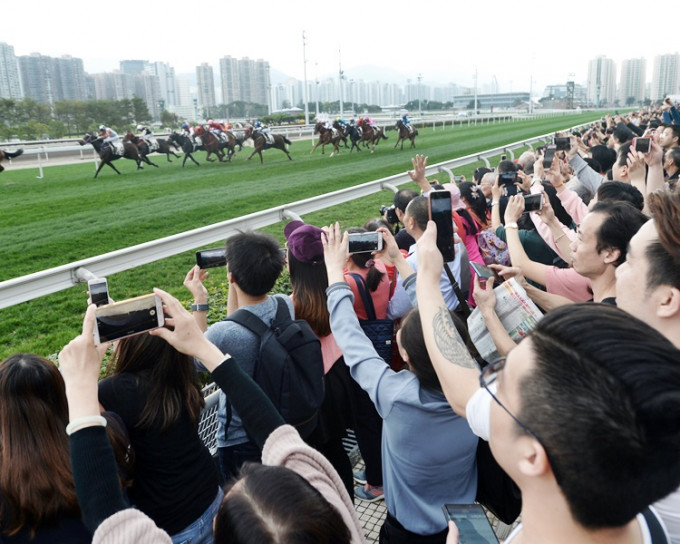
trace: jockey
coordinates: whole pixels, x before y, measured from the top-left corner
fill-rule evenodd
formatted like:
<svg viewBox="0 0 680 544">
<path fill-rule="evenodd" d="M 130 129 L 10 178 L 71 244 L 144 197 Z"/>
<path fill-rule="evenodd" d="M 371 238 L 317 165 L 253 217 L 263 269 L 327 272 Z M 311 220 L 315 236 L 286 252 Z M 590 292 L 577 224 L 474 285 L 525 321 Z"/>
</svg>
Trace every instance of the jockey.
<svg viewBox="0 0 680 544">
<path fill-rule="evenodd" d="M 332 124 L 330 120 L 326 120 L 324 124 L 324 128 L 327 130 L 331 131 L 333 127 L 332 128 Z"/>
<path fill-rule="evenodd" d="M 369 117 L 367 115 L 364 119 L 364 124 L 366 124 L 372 127 L 374 125 L 374 121 Z"/>
<path fill-rule="evenodd" d="M 191 127 L 188 123 L 184 122 L 181 126 L 181 133 L 185 136 L 193 140 L 193 127 Z"/>
<path fill-rule="evenodd" d="M 209 130 L 219 135 L 224 131 L 224 129 L 223 125 L 219 122 L 215 121 L 211 119 L 212 120 L 209 120 L 207 124 L 208 124 Z"/>
<path fill-rule="evenodd" d="M 104 125 L 100 125 L 99 129 L 99 133 L 104 139 L 103 141 L 106 143 L 113 143 L 117 142 L 120 138 L 118 134 L 112 129 Z"/>
<path fill-rule="evenodd" d="M 253 126 L 254 126 L 254 131 L 258 131 L 267 134 L 270 132 L 270 129 L 263 125 L 261 121 L 260 120 L 256 120 Z"/>
<path fill-rule="evenodd" d="M 151 147 L 153 143 L 152 139 L 151 138 L 153 135 L 152 131 L 147 127 L 145 126 L 139 125 L 135 128 L 140 132 L 140 137 Z"/>
<path fill-rule="evenodd" d="M 344 119 L 338 116 L 336 119 L 336 122 L 344 129 L 347 123 Z"/>
<path fill-rule="evenodd" d="M 403 122 L 404 126 L 409 127 L 411 123 L 411 121 L 409 118 L 407 113 L 405 113 L 402 117 L 402 124 Z"/>
</svg>

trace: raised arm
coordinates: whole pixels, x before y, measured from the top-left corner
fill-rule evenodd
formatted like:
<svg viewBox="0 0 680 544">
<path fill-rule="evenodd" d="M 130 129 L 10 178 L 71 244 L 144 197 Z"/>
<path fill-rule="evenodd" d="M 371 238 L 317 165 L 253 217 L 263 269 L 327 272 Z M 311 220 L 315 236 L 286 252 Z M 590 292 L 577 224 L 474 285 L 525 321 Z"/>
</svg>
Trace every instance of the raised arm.
<svg viewBox="0 0 680 544">
<path fill-rule="evenodd" d="M 190 291 L 194 298 L 194 305 L 200 308 L 207 307 L 208 301 L 208 292 L 204 285 L 205 280 L 209 274 L 206 270 L 202 269 L 196 264 L 187 274 L 183 283 L 186 288 Z M 207 330 L 207 308 L 193 310 L 193 316 L 200 329 L 204 332 Z"/>
<path fill-rule="evenodd" d="M 515 195 L 509 198 L 505 213 L 505 221 L 506 237 L 510 258 L 512 265 L 521 268 L 524 276 L 544 286 L 546 282 L 546 265 L 531 260 L 526 253 L 520 240 L 518 230 L 517 221 L 521 216 L 524 210 L 524 198 L 520 195 Z"/>
<path fill-rule="evenodd" d="M 475 362 L 457 331 L 443 298 L 439 285 L 443 264 L 443 258 L 436 246 L 436 226 L 433 221 L 429 221 L 426 231 L 417 243 L 418 267 L 418 279 L 416 285 L 417 296 L 425 342 L 434 368 L 438 376 L 448 402 L 458 415 L 466 417 L 466 406 L 469 399 L 479 388 L 479 371 Z"/>
<path fill-rule="evenodd" d="M 425 174 L 428 158 L 427 156 L 417 154 L 412 160 L 413 170 L 407 172 L 413 181 L 420 187 L 422 194 L 426 193 L 432 189 L 427 179 Z"/>
<path fill-rule="evenodd" d="M 506 330 L 497 314 L 495 310 L 496 298 L 494 291 L 494 281 L 491 277 L 483 287 L 477 276 L 475 276 L 473 297 L 482 315 L 485 324 L 500 355 L 504 356 L 516 345 Z"/>
</svg>

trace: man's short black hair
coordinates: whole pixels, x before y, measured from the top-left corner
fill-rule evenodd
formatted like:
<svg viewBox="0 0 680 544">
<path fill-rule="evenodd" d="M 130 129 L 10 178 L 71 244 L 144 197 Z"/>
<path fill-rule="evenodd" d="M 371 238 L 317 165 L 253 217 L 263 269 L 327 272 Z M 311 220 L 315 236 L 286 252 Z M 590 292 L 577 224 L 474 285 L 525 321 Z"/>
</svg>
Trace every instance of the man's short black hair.
<svg viewBox="0 0 680 544">
<path fill-rule="evenodd" d="M 259 232 L 245 231 L 228 238 L 226 242 L 226 255 L 228 272 L 232 274 L 235 281 L 243 292 L 251 296 L 261 296 L 268 293 L 273 287 L 283 269 L 285 261 L 277 241 L 273 236 Z"/>
<path fill-rule="evenodd" d="M 670 128 L 673 134 L 673 137 L 678 138 L 678 142 L 680 145 L 680 125 L 678 125 L 666 123 L 665 125 L 664 123 L 664 128 Z"/>
<path fill-rule="evenodd" d="M 625 201 L 598 201 L 589 212 L 607 215 L 596 234 L 597 242 L 596 248 L 598 252 L 610 248 L 619 250 L 620 254 L 618 258 L 613 264 L 617 267 L 626 260 L 627 250 L 631 239 L 648 219 L 641 211 Z"/>
<path fill-rule="evenodd" d="M 393 201 L 394 206 L 399 209 L 404 213 L 409 202 L 419 195 L 418 193 L 412 190 L 408 189 L 403 189 L 395 193 Z"/>
<path fill-rule="evenodd" d="M 624 201 L 629 203 L 642 212 L 644 205 L 644 197 L 638 189 L 632 185 L 619 181 L 603 182 L 597 189 L 597 202 L 610 201 Z"/>
<path fill-rule="evenodd" d="M 612 135 L 620 144 L 631 141 L 635 136 L 632 130 L 624 125 L 620 124 L 614 128 Z"/>
<path fill-rule="evenodd" d="M 419 228 L 423 231 L 425 231 L 427 227 L 427 223 L 429 219 L 429 206 L 428 197 L 422 196 L 417 196 L 416 198 L 412 199 L 408 206 L 408 212 L 410 216 L 414 218 Z"/>
<path fill-rule="evenodd" d="M 648 206 L 653 218 L 659 239 L 652 242 L 646 249 L 646 254 L 648 261 L 647 289 L 651 289 L 660 285 L 671 285 L 680 290 L 680 192 L 657 191 L 648 195 Z"/>
<path fill-rule="evenodd" d="M 667 159 L 669 156 L 673 161 L 674 165 L 679 168 L 680 168 L 680 147 L 673 147 L 671 148 L 670 148 L 665 151 Z"/>
<path fill-rule="evenodd" d="M 600 144 L 592 147 L 590 150 L 592 158 L 598 162 L 601 166 L 600 172 L 605 172 L 611 169 L 614 164 L 615 164 L 617 155 L 615 150 L 605 145 Z"/>
<path fill-rule="evenodd" d="M 620 167 L 627 166 L 627 156 L 630 150 L 633 141 L 630 141 L 625 143 L 621 144 L 617 152 L 617 157 L 616 164 Z"/>
<path fill-rule="evenodd" d="M 650 504 L 666 496 L 680 485 L 680 378 L 679 351 L 658 331 L 618 308 L 605 304 L 580 303 L 563 306 L 546 314 L 528 339 L 534 355 L 533 367 L 518 384 L 521 405 L 516 416 L 537 436 L 548 455 L 551 467 L 575 520 L 588 529 L 622 527 Z"/>
</svg>

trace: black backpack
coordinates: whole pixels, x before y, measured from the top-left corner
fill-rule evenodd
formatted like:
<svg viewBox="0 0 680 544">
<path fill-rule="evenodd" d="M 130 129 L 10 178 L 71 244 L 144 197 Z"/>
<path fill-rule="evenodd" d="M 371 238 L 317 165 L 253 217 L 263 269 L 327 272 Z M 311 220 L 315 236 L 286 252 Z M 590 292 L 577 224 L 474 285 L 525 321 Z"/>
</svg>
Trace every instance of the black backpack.
<svg viewBox="0 0 680 544">
<path fill-rule="evenodd" d="M 284 300 L 274 296 L 277 306 L 276 315 L 270 327 L 251 312 L 245 309 L 238 310 L 225 319 L 239 324 L 260 337 L 259 355 L 255 365 L 253 378 L 272 401 L 286 422 L 296 427 L 302 438 L 308 437 L 317 426 L 319 410 L 324 398 L 324 369 L 320 342 L 308 323 L 304 320 L 293 320 Z"/>
<path fill-rule="evenodd" d="M 387 319 L 377 319 L 372 298 L 364 279 L 360 274 L 352 273 L 349 275 L 355 280 L 358 291 L 368 318 L 367 320 L 359 320 L 360 325 L 367 337 L 371 340 L 378 355 L 389 365 L 392 361 L 393 351 L 394 321 Z"/>
</svg>

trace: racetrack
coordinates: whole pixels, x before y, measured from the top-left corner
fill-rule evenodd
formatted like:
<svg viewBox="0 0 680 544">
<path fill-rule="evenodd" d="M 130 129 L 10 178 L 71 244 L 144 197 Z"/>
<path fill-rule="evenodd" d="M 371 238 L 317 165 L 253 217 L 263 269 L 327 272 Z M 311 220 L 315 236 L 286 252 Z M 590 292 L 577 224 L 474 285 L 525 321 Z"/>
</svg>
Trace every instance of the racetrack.
<svg viewBox="0 0 680 544">
<path fill-rule="evenodd" d="M 294 142 L 290 149 L 294 159 L 290 162 L 282 152 L 274 150 L 265 151 L 265 163 L 261 166 L 257 157 L 247 163 L 243 152 L 235 157 L 233 163 L 188 165 L 183 170 L 178 161 L 168 164 L 163 156 L 153 160 L 161 167 L 136 171 L 134 162 L 118 160 L 121 176 L 105 168 L 97 180 L 91 180 L 95 170 L 91 163 L 50 168 L 44 179 L 35 179 L 35 171 L 7 169 L 0 177 L 0 260 L 3 264 L 0 281 L 209 224 L 274 206 L 391 175 L 409 169 L 412 152 L 391 149 L 395 138 L 392 132 L 389 140 L 382 141 L 373 155 L 366 152 L 349 154 L 345 152 L 332 158 L 319 152 L 309 156 L 310 141 Z M 0 358 L 22 349 L 45 354 L 55 352 L 76 333 L 84 307 L 85 287 L 77 286 L 69 290 L 0 311 Z M 468 154 L 599 118 L 600 113 L 576 116 L 441 130 L 424 129 L 416 141 L 417 151 L 428 155 L 433 163 Z M 108 277 L 112 295 L 116 300 L 149 292 L 153 286 L 160 286 L 186 299 L 181 283 L 185 273 L 193 262 L 192 252 Z M 304 217 L 307 221 L 323 224 L 339 219 L 344 226 L 356 225 L 377 214 L 379 205 L 391 203 L 391 195 L 386 193 Z M 220 271 L 213 271 L 213 281 L 217 286 L 217 276 L 224 280 Z M 277 225 L 270 230 L 280 235 L 281 227 Z M 469 176 L 474 166 L 460 172 Z"/>
</svg>

